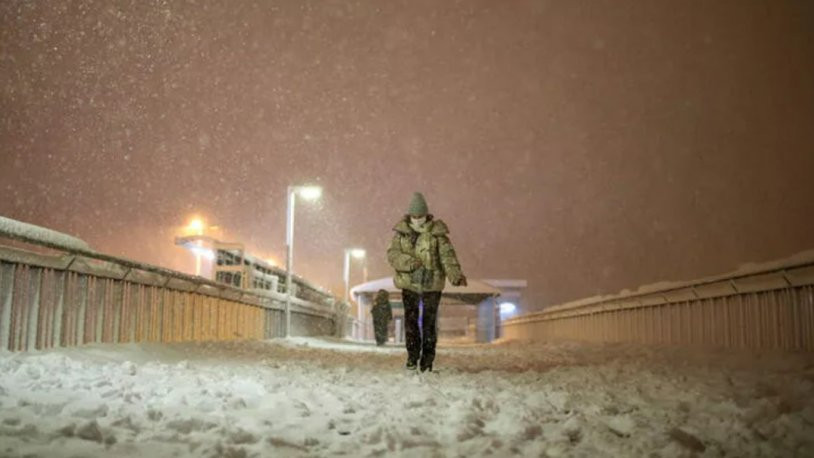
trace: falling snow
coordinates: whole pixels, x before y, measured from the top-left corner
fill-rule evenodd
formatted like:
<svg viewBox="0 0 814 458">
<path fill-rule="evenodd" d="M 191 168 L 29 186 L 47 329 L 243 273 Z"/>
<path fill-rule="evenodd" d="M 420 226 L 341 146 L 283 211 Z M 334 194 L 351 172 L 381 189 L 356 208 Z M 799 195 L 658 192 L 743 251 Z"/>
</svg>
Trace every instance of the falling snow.
<svg viewBox="0 0 814 458">
<path fill-rule="evenodd" d="M 286 186 L 314 182 L 326 188 L 321 204 L 299 207 L 298 230 L 310 243 L 297 245 L 298 273 L 339 290 L 342 250 L 350 245 L 368 248 L 370 277 L 390 275 L 383 254 L 393 222 L 401 215 L 413 190 L 426 193 L 431 211 L 448 222 L 460 259 L 471 278 L 528 278 L 527 310 L 654 281 L 692 278 L 731 269 L 743 261 L 775 259 L 812 247 L 814 136 L 809 120 L 814 119 L 814 10 L 808 2 L 684 2 L 669 6 L 656 2 L 495 2 L 359 1 L 350 2 L 248 1 L 41 2 L 5 0 L 0 9 L 0 214 L 79 237 L 100 251 L 187 271 L 190 262 L 171 242 L 179 227 L 197 213 L 262 255 L 283 258 Z"/>
</svg>

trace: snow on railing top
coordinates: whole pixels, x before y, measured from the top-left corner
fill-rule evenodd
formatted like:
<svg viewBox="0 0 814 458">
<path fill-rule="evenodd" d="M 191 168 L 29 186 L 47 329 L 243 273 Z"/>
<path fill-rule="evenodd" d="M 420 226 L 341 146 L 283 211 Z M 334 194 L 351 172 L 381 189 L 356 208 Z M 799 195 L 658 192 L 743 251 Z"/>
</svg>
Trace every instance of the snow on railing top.
<svg viewBox="0 0 814 458">
<path fill-rule="evenodd" d="M 34 242 L 71 250 L 88 251 L 92 251 L 86 242 L 75 237 L 46 228 L 0 216 L 0 236 L 4 236 L 29 242 Z"/>
<path fill-rule="evenodd" d="M 624 289 L 617 293 L 592 296 L 552 306 L 540 311 L 522 315 L 506 320 L 504 324 L 519 322 L 535 317 L 547 316 L 561 312 L 565 312 L 610 303 L 649 296 L 661 295 L 680 290 L 698 288 L 715 283 L 737 281 L 741 279 L 752 278 L 764 275 L 788 272 L 800 269 L 808 271 L 807 278 L 811 278 L 810 270 L 814 265 L 814 250 L 807 250 L 795 254 L 789 257 L 762 263 L 748 263 L 740 265 L 736 270 L 729 272 L 687 281 L 664 281 L 640 286 L 636 290 Z"/>
</svg>

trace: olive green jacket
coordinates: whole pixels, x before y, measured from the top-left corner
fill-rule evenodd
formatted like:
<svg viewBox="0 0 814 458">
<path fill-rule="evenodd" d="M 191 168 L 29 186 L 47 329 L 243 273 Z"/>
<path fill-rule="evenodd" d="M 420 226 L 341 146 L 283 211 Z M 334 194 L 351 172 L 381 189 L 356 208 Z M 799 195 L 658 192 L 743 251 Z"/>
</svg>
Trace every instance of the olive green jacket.
<svg viewBox="0 0 814 458">
<path fill-rule="evenodd" d="M 408 223 L 410 217 L 406 216 L 394 226 L 395 233 L 387 253 L 388 261 L 395 270 L 394 283 L 397 288 L 410 290 L 417 293 L 442 291 L 448 276 L 453 283 L 461 278 L 462 274 L 460 265 L 451 242 L 448 237 L 449 231 L 444 221 L 429 219 L 425 226 L 426 230 L 420 233 L 412 229 Z"/>
</svg>

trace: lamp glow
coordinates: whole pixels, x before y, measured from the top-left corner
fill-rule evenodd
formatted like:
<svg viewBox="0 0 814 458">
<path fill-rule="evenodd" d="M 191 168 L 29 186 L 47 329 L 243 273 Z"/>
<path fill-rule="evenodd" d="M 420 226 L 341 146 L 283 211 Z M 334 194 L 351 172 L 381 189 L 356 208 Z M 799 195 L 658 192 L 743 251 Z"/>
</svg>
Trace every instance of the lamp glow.
<svg viewBox="0 0 814 458">
<path fill-rule="evenodd" d="M 202 219 L 198 218 L 193 218 L 189 224 L 188 229 L 193 233 L 197 235 L 203 235 L 204 227 L 204 223 Z"/>
<path fill-rule="evenodd" d="M 360 259 L 365 257 L 366 253 L 365 250 L 361 249 L 352 249 L 350 252 L 351 256 L 352 256 L 356 259 Z"/>
<path fill-rule="evenodd" d="M 514 313 L 516 309 L 516 305 L 512 303 L 508 302 L 504 302 L 499 305 L 501 315 L 502 314 L 510 314 Z"/>
<path fill-rule="evenodd" d="M 298 189 L 298 193 L 304 198 L 308 200 L 315 200 L 321 197 L 322 191 L 321 187 L 315 186 L 305 186 Z"/>
</svg>

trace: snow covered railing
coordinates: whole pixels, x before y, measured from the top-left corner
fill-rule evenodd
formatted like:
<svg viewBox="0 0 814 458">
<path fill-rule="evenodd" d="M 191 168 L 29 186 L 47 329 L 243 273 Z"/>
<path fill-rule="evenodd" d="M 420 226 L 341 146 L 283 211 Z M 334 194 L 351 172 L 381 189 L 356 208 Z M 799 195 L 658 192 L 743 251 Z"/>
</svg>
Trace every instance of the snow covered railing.
<svg viewBox="0 0 814 458">
<path fill-rule="evenodd" d="M 0 238 L 26 243 L 26 248 L 0 245 L 0 350 L 18 351 L 97 342 L 113 343 L 147 341 L 165 342 L 270 338 L 284 334 L 284 295 L 274 292 L 247 291 L 168 269 L 94 252 L 81 240 L 46 229 L 3 218 L 0 222 Z M 292 298 L 292 335 L 332 335 L 338 332 L 336 317 L 346 313 L 347 305 L 340 302 L 329 304 L 324 301 L 315 302 Z"/>
<path fill-rule="evenodd" d="M 66 234 L 55 231 L 49 229 L 0 216 L 0 235 L 7 238 L 33 243 L 44 246 L 55 248 L 82 251 L 90 252 L 91 251 L 87 243 L 79 239 Z"/>
<path fill-rule="evenodd" d="M 630 342 L 728 347 L 777 349 L 814 351 L 814 252 L 808 251 L 786 259 L 755 265 L 748 265 L 726 274 L 681 283 L 661 283 L 644 286 L 635 291 L 624 291 L 618 294 L 588 298 L 552 307 L 540 312 L 517 317 L 503 322 L 503 338 L 537 340 L 570 339 L 606 342 Z"/>
</svg>

